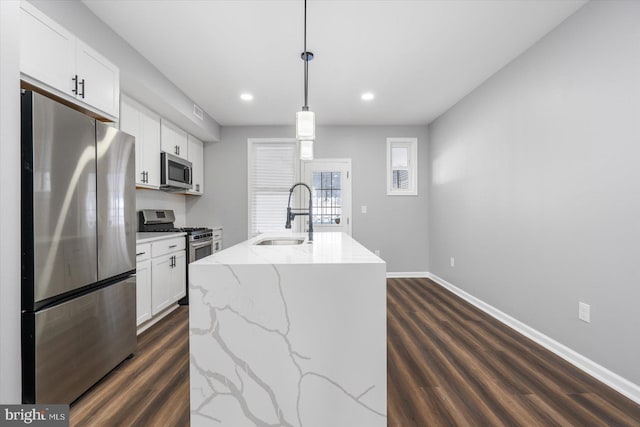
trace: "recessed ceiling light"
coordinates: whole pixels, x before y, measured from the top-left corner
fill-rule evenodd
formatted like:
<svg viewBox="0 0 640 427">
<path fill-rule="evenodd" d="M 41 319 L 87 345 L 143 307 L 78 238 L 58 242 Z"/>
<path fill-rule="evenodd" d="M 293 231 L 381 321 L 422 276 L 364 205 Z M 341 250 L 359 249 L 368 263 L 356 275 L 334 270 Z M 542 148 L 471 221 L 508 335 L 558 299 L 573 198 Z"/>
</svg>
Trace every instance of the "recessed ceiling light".
<svg viewBox="0 0 640 427">
<path fill-rule="evenodd" d="M 254 98 L 252 94 L 248 93 L 242 93 L 240 96 L 240 98 L 244 101 L 252 101 Z"/>
<path fill-rule="evenodd" d="M 365 101 L 369 101 L 374 99 L 374 94 L 370 92 L 366 92 L 361 95 L 361 99 Z"/>
</svg>

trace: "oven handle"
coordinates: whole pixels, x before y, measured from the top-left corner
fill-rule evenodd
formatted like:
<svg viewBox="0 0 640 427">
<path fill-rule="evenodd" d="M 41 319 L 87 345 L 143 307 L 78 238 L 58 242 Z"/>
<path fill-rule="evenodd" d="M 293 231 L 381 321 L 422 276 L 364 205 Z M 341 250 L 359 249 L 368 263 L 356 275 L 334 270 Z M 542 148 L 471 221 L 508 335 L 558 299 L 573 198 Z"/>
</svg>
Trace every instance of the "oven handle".
<svg viewBox="0 0 640 427">
<path fill-rule="evenodd" d="M 207 240 L 203 242 L 194 243 L 190 243 L 190 244 L 193 248 L 197 248 L 209 245 L 212 245 L 213 241 L 212 238 L 211 240 Z"/>
</svg>

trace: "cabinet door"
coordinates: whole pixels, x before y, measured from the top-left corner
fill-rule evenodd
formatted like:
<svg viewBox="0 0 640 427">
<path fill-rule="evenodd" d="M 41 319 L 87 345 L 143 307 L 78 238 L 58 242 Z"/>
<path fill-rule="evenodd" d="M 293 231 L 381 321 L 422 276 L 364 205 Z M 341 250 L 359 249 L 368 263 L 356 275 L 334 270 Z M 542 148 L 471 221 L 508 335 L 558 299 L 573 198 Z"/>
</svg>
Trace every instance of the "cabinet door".
<svg viewBox="0 0 640 427">
<path fill-rule="evenodd" d="M 188 147 L 189 160 L 193 166 L 192 171 L 193 177 L 192 181 L 193 185 L 192 189 L 188 191 L 189 194 L 202 195 L 204 192 L 204 188 L 203 184 L 204 178 L 203 165 L 204 167 L 203 158 L 203 142 L 188 134 L 189 149 Z"/>
<path fill-rule="evenodd" d="M 129 134 L 135 137 L 135 159 L 136 185 L 146 185 L 146 175 L 142 160 L 143 154 L 142 147 L 140 123 L 140 114 L 134 103 L 128 98 L 123 96 L 121 102 L 119 126 L 120 130 Z"/>
<path fill-rule="evenodd" d="M 80 40 L 77 40 L 77 46 L 76 50 L 77 60 L 77 65 L 76 70 L 79 80 L 78 98 L 88 104 L 117 118 L 119 115 L 119 69 L 112 63 Z"/>
<path fill-rule="evenodd" d="M 136 272 L 136 307 L 137 313 L 136 317 L 138 326 L 152 317 L 152 300 L 151 277 L 151 260 L 146 260 L 137 263 Z"/>
<path fill-rule="evenodd" d="M 155 114 L 140 104 L 126 96 L 121 96 L 120 121 L 120 130 L 128 133 L 132 135 L 136 138 L 136 186 L 141 187 L 158 189 L 160 185 L 160 117 Z"/>
<path fill-rule="evenodd" d="M 145 109 L 140 109 L 141 149 L 140 158 L 143 170 L 146 172 L 146 186 L 156 188 L 160 188 L 160 153 L 161 121 L 160 117 Z"/>
<path fill-rule="evenodd" d="M 22 2 L 21 6 L 20 29 L 20 69 L 23 74 L 32 78 L 64 93 L 73 96 L 72 91 L 74 87 L 73 79 L 76 65 L 75 60 L 76 37 L 28 3 Z"/>
<path fill-rule="evenodd" d="M 172 154 L 185 159 L 188 159 L 188 140 L 187 133 L 172 123 L 162 118 L 161 123 L 161 150 L 170 154 Z"/>
<path fill-rule="evenodd" d="M 186 255 L 185 251 L 181 251 L 173 254 L 175 257 L 175 266 L 172 272 L 172 284 L 171 282 L 172 290 L 171 295 L 172 293 L 171 301 L 174 302 L 178 300 L 186 295 L 186 270 L 187 266 L 186 259 Z"/>
<path fill-rule="evenodd" d="M 152 266 L 152 282 L 151 286 L 152 310 L 152 315 L 156 315 L 171 304 L 172 290 L 171 286 L 172 280 L 172 274 L 174 269 L 172 255 L 165 255 L 151 260 Z"/>
</svg>

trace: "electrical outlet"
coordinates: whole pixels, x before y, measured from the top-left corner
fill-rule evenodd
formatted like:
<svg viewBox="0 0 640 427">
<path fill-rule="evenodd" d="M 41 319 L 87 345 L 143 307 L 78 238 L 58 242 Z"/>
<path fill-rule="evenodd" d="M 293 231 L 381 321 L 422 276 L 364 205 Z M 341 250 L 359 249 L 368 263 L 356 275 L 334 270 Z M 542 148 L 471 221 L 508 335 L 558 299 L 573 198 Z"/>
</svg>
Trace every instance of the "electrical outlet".
<svg viewBox="0 0 640 427">
<path fill-rule="evenodd" d="M 454 257 L 450 257 L 450 265 L 451 267 L 455 267 L 455 259 Z"/>
<path fill-rule="evenodd" d="M 582 302 L 579 302 L 579 311 L 578 315 L 579 319 L 585 322 L 590 323 L 590 305 Z"/>
<path fill-rule="evenodd" d="M 367 207 L 366 205 L 362 205 L 361 208 L 361 212 L 362 214 L 366 214 L 367 212 Z"/>
<path fill-rule="evenodd" d="M 380 257 L 380 250 L 375 250 L 374 253 L 376 256 Z"/>
</svg>

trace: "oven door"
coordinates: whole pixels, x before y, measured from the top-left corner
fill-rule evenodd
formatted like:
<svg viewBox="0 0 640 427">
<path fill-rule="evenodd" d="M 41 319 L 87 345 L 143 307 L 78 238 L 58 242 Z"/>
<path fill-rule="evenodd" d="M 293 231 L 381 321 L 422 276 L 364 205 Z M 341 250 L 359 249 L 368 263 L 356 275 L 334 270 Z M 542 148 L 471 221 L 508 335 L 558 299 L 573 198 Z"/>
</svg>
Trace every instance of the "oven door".
<svg viewBox="0 0 640 427">
<path fill-rule="evenodd" d="M 210 239 L 204 241 L 190 242 L 189 245 L 189 263 L 193 262 L 208 256 L 213 253 L 213 241 Z"/>
</svg>

